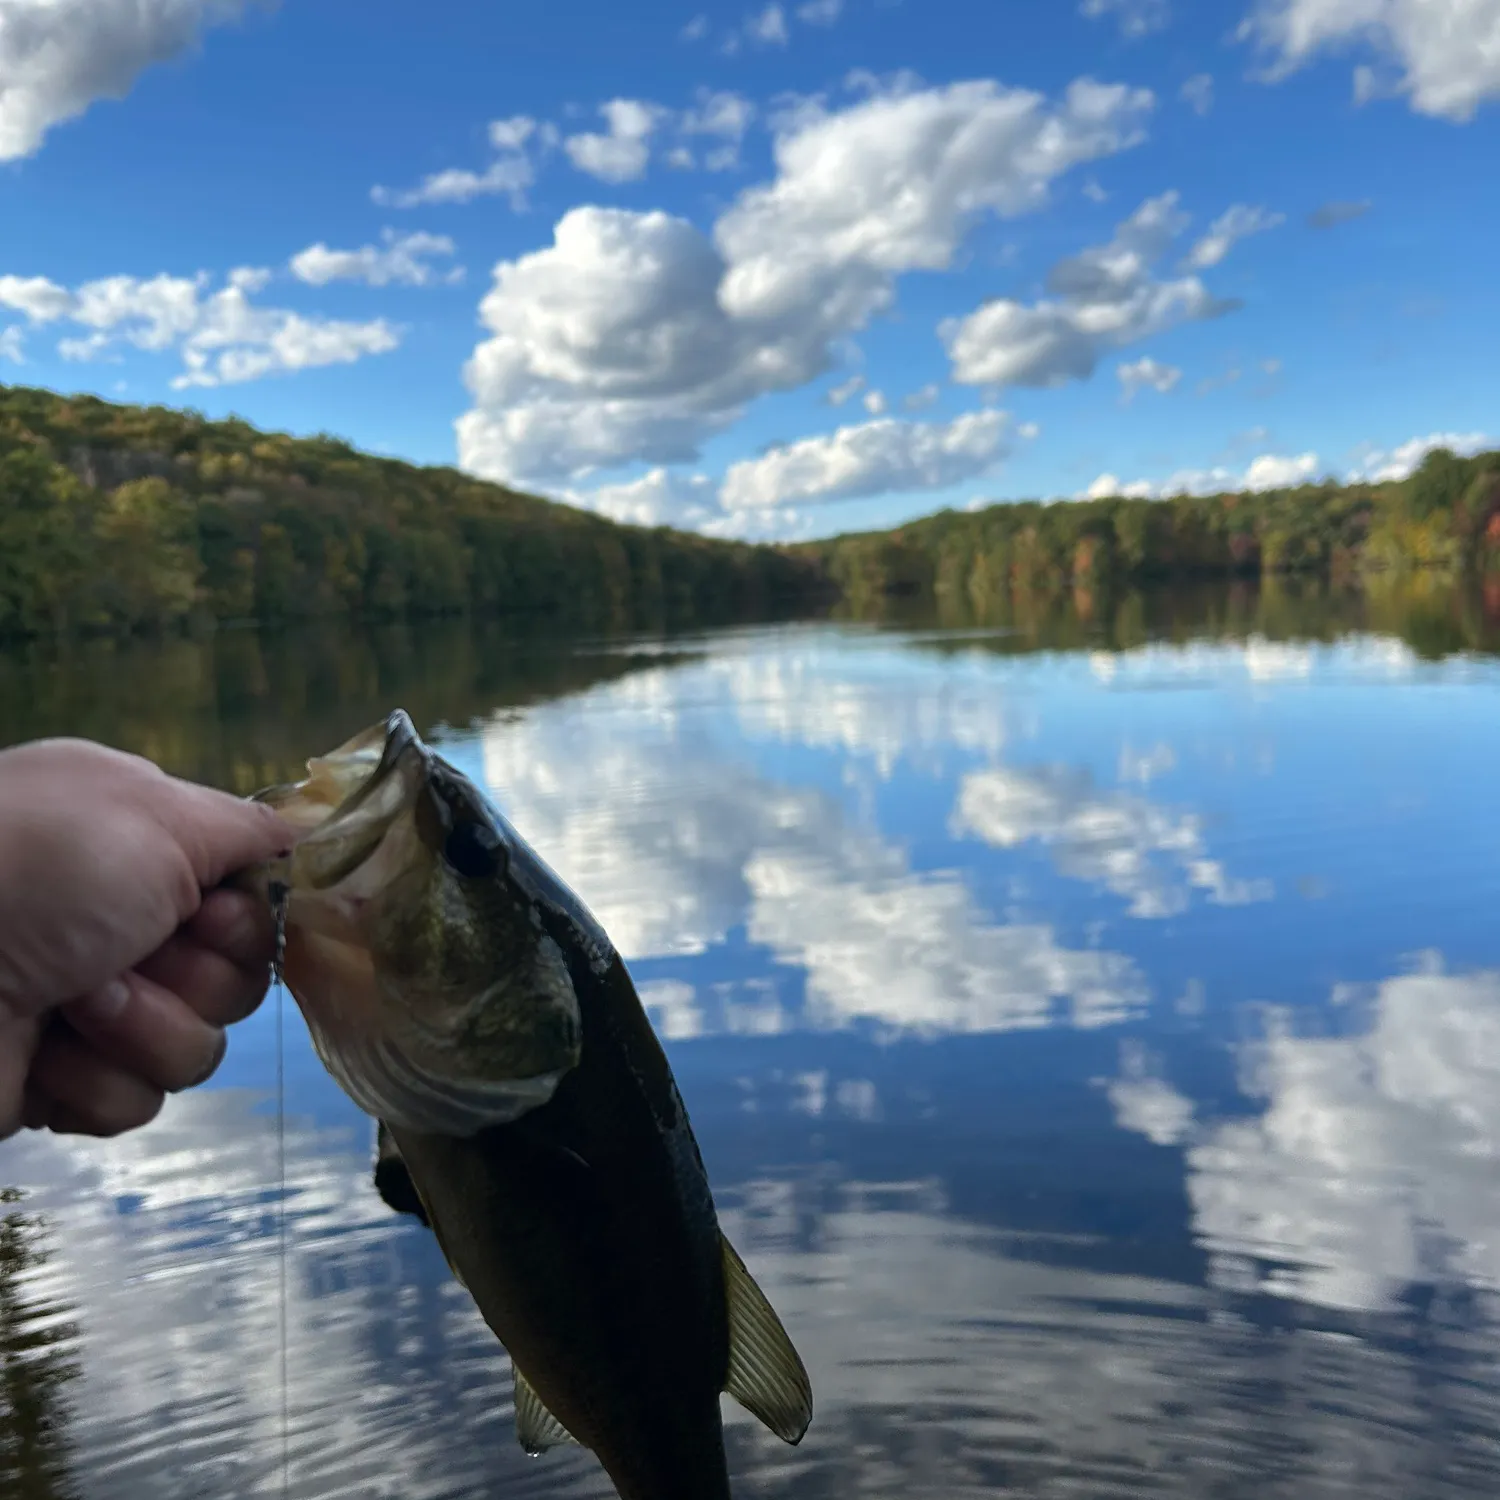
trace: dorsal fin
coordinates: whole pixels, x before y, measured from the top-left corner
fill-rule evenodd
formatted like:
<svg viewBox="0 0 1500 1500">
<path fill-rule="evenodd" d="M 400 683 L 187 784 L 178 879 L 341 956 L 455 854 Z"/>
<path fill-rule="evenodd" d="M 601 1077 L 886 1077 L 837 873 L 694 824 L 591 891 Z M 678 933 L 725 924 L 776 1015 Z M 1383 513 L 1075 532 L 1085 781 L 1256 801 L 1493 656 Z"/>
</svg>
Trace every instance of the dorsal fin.
<svg viewBox="0 0 1500 1500">
<path fill-rule="evenodd" d="M 514 1381 L 514 1398 L 517 1439 L 529 1455 L 536 1456 L 553 1447 L 577 1441 L 544 1404 L 522 1372 L 512 1361 Z"/>
<path fill-rule="evenodd" d="M 808 1375 L 780 1320 L 727 1238 L 720 1234 L 729 1319 L 730 1359 L 726 1391 L 788 1444 L 798 1444 L 812 1419 L 812 1393 Z"/>
</svg>

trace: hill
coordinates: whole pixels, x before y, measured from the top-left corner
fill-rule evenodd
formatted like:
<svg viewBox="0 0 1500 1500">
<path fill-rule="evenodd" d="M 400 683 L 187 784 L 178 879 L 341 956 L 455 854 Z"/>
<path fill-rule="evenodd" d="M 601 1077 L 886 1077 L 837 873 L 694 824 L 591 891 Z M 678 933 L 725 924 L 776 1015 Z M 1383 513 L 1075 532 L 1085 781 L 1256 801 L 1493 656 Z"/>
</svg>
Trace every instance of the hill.
<svg viewBox="0 0 1500 1500">
<path fill-rule="evenodd" d="M 1096 601 L 1159 582 L 1299 575 L 1348 583 L 1417 571 L 1483 579 L 1485 602 L 1500 610 L 1500 451 L 1465 459 L 1438 449 L 1407 480 L 1153 500 L 1126 498 L 999 504 L 974 512 L 944 511 L 888 531 L 850 534 L 796 546 L 754 547 L 661 528 L 632 527 L 439 467 L 422 467 L 362 453 L 334 437 L 299 439 L 186 412 L 0 385 L 0 638 L 162 629 L 198 620 L 286 623 L 315 618 L 375 619 L 522 614 L 588 628 L 724 622 L 842 599 L 846 612 L 877 611 L 892 597 L 930 600 L 946 621 L 1000 621 L 1064 594 L 1086 622 Z"/>
<path fill-rule="evenodd" d="M 0 638 L 157 629 L 200 619 L 278 623 L 318 617 L 399 618 L 464 614 L 547 613 L 581 626 L 638 625 L 677 618 L 711 621 L 765 612 L 826 585 L 816 563 L 776 549 L 712 540 L 671 530 L 618 525 L 599 516 L 471 478 L 450 468 L 422 467 L 365 454 L 334 438 L 299 439 L 260 431 L 239 420 L 210 421 L 196 413 L 0 385 Z"/>
<path fill-rule="evenodd" d="M 1086 594 L 1166 581 L 1301 574 L 1342 582 L 1423 568 L 1487 576 L 1492 590 L 1500 589 L 1500 451 L 1464 458 L 1438 448 L 1404 481 L 1375 484 L 1311 484 L 1284 490 L 1154 500 L 1116 497 L 1081 501 L 1002 503 L 974 512 L 943 511 L 889 531 L 845 535 L 794 549 L 822 571 L 852 604 L 888 595 L 929 595 L 950 606 L 948 612 L 990 618 L 1020 595 L 1071 589 Z"/>
</svg>

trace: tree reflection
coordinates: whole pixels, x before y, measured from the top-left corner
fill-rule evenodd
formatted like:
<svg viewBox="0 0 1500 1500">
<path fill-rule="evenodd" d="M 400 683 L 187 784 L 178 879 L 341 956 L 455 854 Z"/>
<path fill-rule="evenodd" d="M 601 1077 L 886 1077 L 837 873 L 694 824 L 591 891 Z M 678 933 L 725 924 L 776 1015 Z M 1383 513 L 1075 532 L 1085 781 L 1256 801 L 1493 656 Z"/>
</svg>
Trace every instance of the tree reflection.
<svg viewBox="0 0 1500 1500">
<path fill-rule="evenodd" d="M 26 1196 L 19 1188 L 0 1188 L 0 1204 L 9 1210 L 0 1216 L 0 1493 L 14 1500 L 73 1500 L 81 1494 L 70 1470 L 69 1413 L 65 1389 L 81 1372 L 70 1353 L 79 1331 L 67 1316 L 73 1309 L 36 1294 L 32 1275 L 51 1259 L 46 1220 L 15 1208 Z"/>
</svg>

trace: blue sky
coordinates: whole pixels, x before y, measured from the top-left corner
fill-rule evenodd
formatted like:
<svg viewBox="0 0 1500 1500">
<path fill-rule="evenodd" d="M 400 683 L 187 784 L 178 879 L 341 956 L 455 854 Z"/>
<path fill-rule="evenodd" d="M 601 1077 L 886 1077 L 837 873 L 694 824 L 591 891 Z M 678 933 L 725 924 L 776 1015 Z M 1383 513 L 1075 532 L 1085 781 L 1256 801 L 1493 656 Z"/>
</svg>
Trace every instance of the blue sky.
<svg viewBox="0 0 1500 1500">
<path fill-rule="evenodd" d="M 997 498 L 1265 486 L 1307 475 L 1400 474 L 1435 440 L 1468 449 L 1496 440 L 1500 120 L 1500 0 L 1058 0 L 795 0 L 782 6 L 552 0 L 547 6 L 397 5 L 385 0 L 0 0 L 0 379 L 199 409 L 467 470 L 615 514 L 755 537 L 833 533 Z"/>
</svg>

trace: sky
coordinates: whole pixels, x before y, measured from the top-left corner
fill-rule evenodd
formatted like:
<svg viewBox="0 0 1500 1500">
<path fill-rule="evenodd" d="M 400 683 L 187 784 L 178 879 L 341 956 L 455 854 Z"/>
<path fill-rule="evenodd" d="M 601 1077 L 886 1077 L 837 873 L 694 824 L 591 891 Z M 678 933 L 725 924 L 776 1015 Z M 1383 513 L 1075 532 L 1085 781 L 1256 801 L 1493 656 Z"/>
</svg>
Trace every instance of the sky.
<svg viewBox="0 0 1500 1500">
<path fill-rule="evenodd" d="M 1000 500 L 1265 488 L 1307 479 L 1400 476 L 1438 443 L 1468 452 L 1500 442 L 1500 294 L 1493 268 L 1500 209 L 1500 0 L 808 0 L 694 9 L 705 0 L 551 0 L 545 5 L 313 0 L 0 0 L 0 381 L 195 409 L 466 471 L 626 519 L 759 539 L 827 535 Z"/>
</svg>

